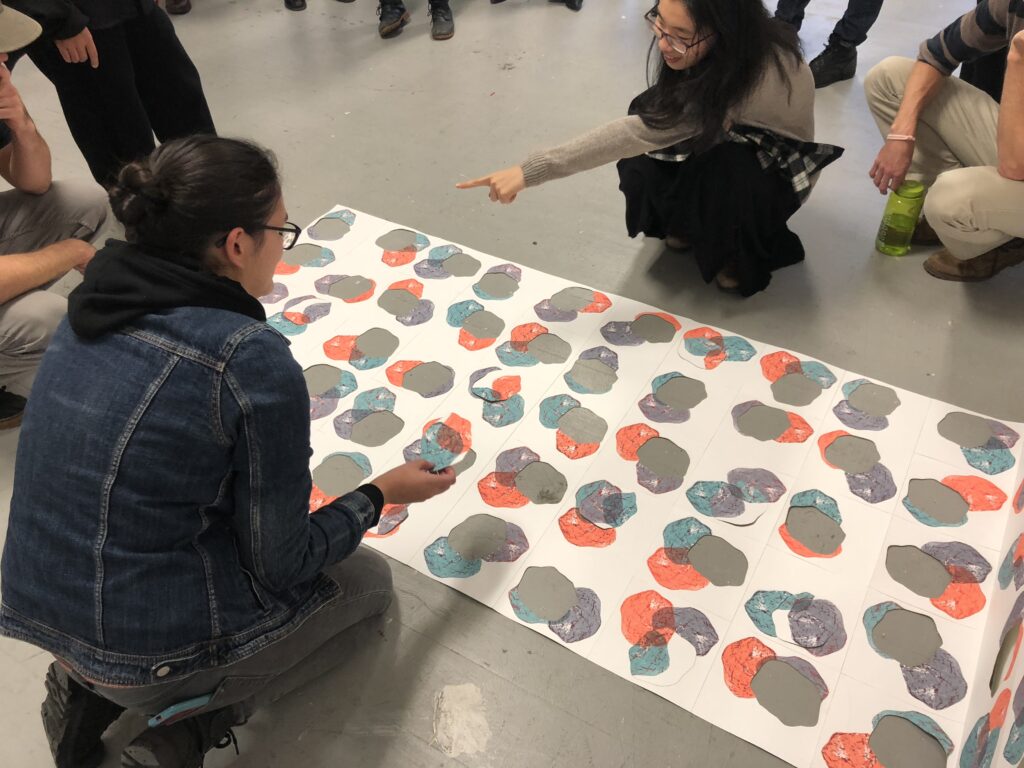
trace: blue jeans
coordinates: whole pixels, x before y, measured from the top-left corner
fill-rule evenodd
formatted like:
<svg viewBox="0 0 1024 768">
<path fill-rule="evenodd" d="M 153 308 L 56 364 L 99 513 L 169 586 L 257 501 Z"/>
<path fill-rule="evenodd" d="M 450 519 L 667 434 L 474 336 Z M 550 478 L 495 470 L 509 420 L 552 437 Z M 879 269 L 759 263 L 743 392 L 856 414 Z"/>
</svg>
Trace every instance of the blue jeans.
<svg viewBox="0 0 1024 768">
<path fill-rule="evenodd" d="M 879 15 L 883 0 L 850 0 L 843 16 L 836 25 L 830 37 L 829 42 L 840 42 L 855 46 L 859 45 L 867 39 L 867 33 Z M 811 0 L 779 0 L 775 14 L 776 18 L 790 24 L 799 30 L 803 21 L 805 9 Z"/>
</svg>

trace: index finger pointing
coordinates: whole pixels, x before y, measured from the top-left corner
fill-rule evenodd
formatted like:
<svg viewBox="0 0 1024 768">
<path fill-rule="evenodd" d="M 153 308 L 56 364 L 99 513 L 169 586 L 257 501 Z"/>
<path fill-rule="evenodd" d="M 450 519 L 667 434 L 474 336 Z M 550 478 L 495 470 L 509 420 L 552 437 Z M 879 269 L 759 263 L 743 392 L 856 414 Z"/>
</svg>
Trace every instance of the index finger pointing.
<svg viewBox="0 0 1024 768">
<path fill-rule="evenodd" d="M 486 176 L 468 181 L 456 183 L 456 188 L 461 189 L 466 189 L 484 186 L 490 186 L 491 180 L 491 176 Z"/>
</svg>

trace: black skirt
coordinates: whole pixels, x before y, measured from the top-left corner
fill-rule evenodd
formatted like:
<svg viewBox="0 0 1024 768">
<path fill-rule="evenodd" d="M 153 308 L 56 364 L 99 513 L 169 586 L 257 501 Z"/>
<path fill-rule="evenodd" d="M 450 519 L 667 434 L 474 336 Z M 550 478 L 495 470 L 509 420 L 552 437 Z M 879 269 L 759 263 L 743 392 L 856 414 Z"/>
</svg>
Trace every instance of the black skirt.
<svg viewBox="0 0 1024 768">
<path fill-rule="evenodd" d="M 662 161 L 643 155 L 619 161 L 620 189 L 626 197 L 626 227 L 631 238 L 641 234 L 657 238 L 676 237 L 690 243 L 704 280 L 709 283 L 725 266 L 731 267 L 738 279 L 740 295 L 749 296 L 762 290 L 769 284 L 772 271 L 804 260 L 804 249 L 799 237 L 788 228 L 787 222 L 801 205 L 791 185 L 776 169 L 761 169 L 755 145 L 725 142 L 682 162 Z"/>
</svg>

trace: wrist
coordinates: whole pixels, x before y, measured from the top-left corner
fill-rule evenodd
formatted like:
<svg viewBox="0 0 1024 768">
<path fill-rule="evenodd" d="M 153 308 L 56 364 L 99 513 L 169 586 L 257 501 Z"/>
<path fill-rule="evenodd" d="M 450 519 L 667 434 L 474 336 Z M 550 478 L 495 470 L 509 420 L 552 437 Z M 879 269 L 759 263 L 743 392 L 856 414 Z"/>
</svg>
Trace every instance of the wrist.
<svg viewBox="0 0 1024 768">
<path fill-rule="evenodd" d="M 38 134 L 35 125 L 30 116 L 26 113 L 24 117 L 19 119 L 9 119 L 5 121 L 12 134 L 14 141 L 22 141 L 33 138 Z"/>
</svg>

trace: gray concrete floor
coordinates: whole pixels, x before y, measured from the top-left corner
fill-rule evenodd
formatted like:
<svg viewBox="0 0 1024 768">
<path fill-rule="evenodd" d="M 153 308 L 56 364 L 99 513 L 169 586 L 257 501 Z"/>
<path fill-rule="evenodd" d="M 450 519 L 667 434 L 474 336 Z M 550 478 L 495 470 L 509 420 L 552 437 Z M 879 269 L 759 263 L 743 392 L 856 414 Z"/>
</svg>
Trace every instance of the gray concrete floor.
<svg viewBox="0 0 1024 768">
<path fill-rule="evenodd" d="M 864 103 L 861 79 L 870 66 L 892 52 L 912 57 L 920 40 L 973 4 L 971 0 L 902 0 L 888 3 L 861 54 L 857 79 L 818 93 L 818 138 L 847 147 L 845 158 L 828 170 L 794 225 L 808 248 L 807 262 L 777 273 L 769 290 L 744 302 L 702 284 L 693 265 L 653 242 L 628 240 L 613 167 L 525 192 L 512 207 L 494 206 L 479 192 L 457 192 L 453 183 L 518 161 L 532 148 L 554 143 L 621 113 L 643 85 L 647 33 L 641 0 L 588 0 L 579 14 L 541 0 L 511 0 L 501 5 L 453 0 L 458 29 L 454 39 L 440 44 L 429 40 L 425 0 L 409 1 L 415 21 L 394 41 L 377 39 L 373 1 L 310 0 L 306 13 L 287 13 L 277 0 L 194 0 L 195 11 L 175 24 L 200 69 L 220 132 L 254 138 L 277 150 L 285 175 L 291 218 L 304 223 L 337 201 L 478 249 L 810 355 L 881 380 L 1003 419 L 1024 420 L 1023 267 L 986 284 L 960 285 L 930 279 L 921 268 L 922 253 L 895 260 L 873 252 L 872 243 L 883 202 L 865 176 L 880 142 Z M 398 602 L 382 624 L 361 629 L 339 666 L 260 714 L 240 734 L 242 756 L 218 751 L 206 765 L 273 766 L 697 766 L 768 768 L 785 764 L 397 563 Z M 34 768 L 51 764 L 38 716 L 47 657 L 27 646 L 3 640 L 0 644 L 0 765 Z M 449 757 L 433 744 L 436 695 L 447 685 L 478 687 L 491 736 L 485 752 Z M 86 176 L 50 85 L 24 61 L 14 78 L 54 151 L 57 177 Z M 813 0 L 802 34 L 810 59 L 822 46 L 845 0 Z M 0 510 L 8 509 L 17 433 L 0 434 Z M 129 736 L 130 721 L 112 729 L 107 767 L 116 765 L 117 746 Z"/>
</svg>

